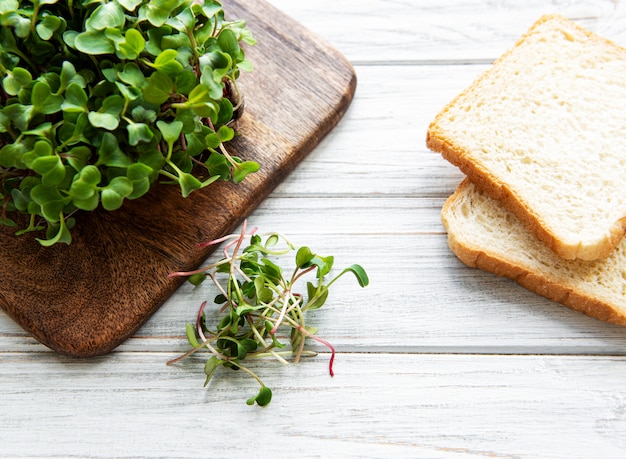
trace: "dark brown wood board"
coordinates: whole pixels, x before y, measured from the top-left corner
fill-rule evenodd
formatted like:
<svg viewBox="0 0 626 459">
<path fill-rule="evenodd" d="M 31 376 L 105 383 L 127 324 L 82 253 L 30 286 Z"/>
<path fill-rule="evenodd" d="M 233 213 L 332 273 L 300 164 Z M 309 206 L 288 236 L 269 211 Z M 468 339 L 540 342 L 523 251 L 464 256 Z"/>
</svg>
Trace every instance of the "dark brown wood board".
<svg viewBox="0 0 626 459">
<path fill-rule="evenodd" d="M 259 162 L 262 168 L 242 183 L 218 182 L 183 199 L 175 186 L 160 185 L 143 198 L 127 202 L 119 211 L 78 214 L 71 245 L 58 244 L 50 248 L 41 247 L 32 234 L 14 236 L 14 229 L 0 228 L 0 307 L 21 326 L 43 344 L 60 353 L 81 357 L 95 356 L 109 352 L 130 336 L 171 296 L 185 279 L 167 277 L 170 272 L 197 268 L 214 249 L 199 249 L 198 243 L 211 240 L 233 231 L 319 142 L 339 121 L 351 103 L 356 87 L 356 75 L 351 65 L 340 52 L 274 7 L 261 0 L 225 0 L 223 6 L 229 19 L 245 19 L 258 44 L 244 49 L 254 65 L 254 71 L 241 77 L 239 81 L 246 103 L 245 113 L 235 127 L 240 134 L 230 145 L 231 154 Z"/>
</svg>

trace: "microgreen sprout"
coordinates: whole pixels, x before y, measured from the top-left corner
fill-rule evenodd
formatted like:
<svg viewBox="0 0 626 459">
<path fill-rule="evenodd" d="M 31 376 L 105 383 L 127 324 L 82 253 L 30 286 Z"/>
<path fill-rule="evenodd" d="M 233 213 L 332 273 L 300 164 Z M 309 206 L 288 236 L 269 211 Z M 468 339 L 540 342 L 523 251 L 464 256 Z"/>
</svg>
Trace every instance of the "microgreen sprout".
<svg viewBox="0 0 626 459">
<path fill-rule="evenodd" d="M 271 401 L 272 392 L 252 370 L 241 363 L 247 359 L 272 358 L 287 365 L 289 357 L 296 364 L 302 357 L 316 354 L 305 349 L 305 341 L 309 338 L 322 344 L 330 349 L 329 374 L 334 376 L 333 365 L 336 351 L 331 344 L 317 335 L 317 329 L 307 324 L 305 318 L 307 312 L 321 308 L 327 300 L 330 286 L 347 273 L 353 273 L 361 287 L 367 286 L 369 282 L 366 272 L 360 265 L 355 264 L 329 278 L 335 257 L 317 255 L 307 247 L 297 248 L 279 233 L 257 234 L 257 228 L 247 231 L 247 222 L 243 222 L 241 233 L 228 235 L 202 245 L 224 244 L 221 260 L 194 271 L 170 273 L 170 277 L 186 276 L 191 283 L 198 285 L 207 279 L 211 280 L 219 292 L 213 301 L 220 306 L 221 317 L 216 324 L 210 325 L 206 311 L 207 301 L 202 303 L 194 323 L 187 323 L 186 334 L 192 349 L 167 364 L 176 363 L 200 351 L 208 352 L 209 356 L 204 366 L 205 386 L 209 383 L 217 368 L 221 366 L 246 372 L 260 384 L 259 392 L 247 400 L 248 404 L 266 405 Z M 295 263 L 288 276 L 278 261 L 295 252 Z M 305 283 L 306 293 L 297 293 L 296 288 Z M 249 237 L 249 245 L 243 245 Z"/>
</svg>

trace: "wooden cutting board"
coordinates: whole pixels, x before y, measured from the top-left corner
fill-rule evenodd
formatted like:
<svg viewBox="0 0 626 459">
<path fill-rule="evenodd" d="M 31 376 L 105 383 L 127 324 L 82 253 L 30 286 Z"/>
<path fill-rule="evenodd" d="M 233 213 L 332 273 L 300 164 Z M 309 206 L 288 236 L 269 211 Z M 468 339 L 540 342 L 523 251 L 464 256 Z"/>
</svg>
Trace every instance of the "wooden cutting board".
<svg viewBox="0 0 626 459">
<path fill-rule="evenodd" d="M 43 344 L 60 353 L 82 357 L 100 355 L 110 351 L 135 332 L 185 280 L 166 277 L 170 272 L 197 268 L 214 249 L 199 249 L 196 244 L 230 233 L 272 191 L 339 121 L 351 102 L 356 86 L 356 76 L 350 63 L 336 50 L 296 22 L 262 0 L 226 0 L 223 5 L 229 18 L 246 20 L 258 43 L 245 51 L 255 67 L 252 73 L 243 75 L 239 81 L 246 100 L 246 110 L 235 129 L 241 134 L 230 146 L 230 152 L 244 159 L 258 161 L 262 168 L 239 185 L 222 182 L 184 198 L 174 186 L 158 186 L 146 196 L 126 203 L 119 211 L 80 214 L 74 227 L 72 244 L 43 248 L 29 235 L 15 237 L 13 229 L 0 228 L 0 305 L 14 320 Z"/>
</svg>

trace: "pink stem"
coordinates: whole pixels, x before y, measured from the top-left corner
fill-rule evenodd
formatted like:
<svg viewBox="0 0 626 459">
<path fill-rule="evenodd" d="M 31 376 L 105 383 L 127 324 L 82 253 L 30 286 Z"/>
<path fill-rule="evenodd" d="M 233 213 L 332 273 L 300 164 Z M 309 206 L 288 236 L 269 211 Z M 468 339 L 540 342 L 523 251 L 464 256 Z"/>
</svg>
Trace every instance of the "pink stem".
<svg viewBox="0 0 626 459">
<path fill-rule="evenodd" d="M 198 312 L 197 317 L 196 325 L 198 333 L 202 340 L 202 341 L 206 341 L 206 337 L 204 335 L 201 324 L 202 316 L 207 303 L 205 300 L 201 305 Z"/>
<path fill-rule="evenodd" d="M 330 349 L 331 353 L 329 364 L 329 373 L 331 377 L 334 376 L 333 365 L 335 357 L 336 352 L 334 347 L 327 341 L 309 332 L 301 326 L 297 326 L 297 330 L 303 332 L 309 337 L 317 341 L 326 346 Z"/>
</svg>

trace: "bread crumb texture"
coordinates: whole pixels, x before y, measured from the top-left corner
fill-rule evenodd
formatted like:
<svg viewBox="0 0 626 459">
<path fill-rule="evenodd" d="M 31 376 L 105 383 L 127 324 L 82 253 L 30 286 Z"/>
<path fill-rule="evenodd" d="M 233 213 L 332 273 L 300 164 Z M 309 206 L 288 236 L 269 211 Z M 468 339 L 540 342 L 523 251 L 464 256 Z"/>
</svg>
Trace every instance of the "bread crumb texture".
<svg viewBox="0 0 626 459">
<path fill-rule="evenodd" d="M 526 230 L 518 218 L 467 179 L 446 202 L 442 214 L 442 220 L 448 233 L 450 247 L 457 256 L 468 265 L 511 278 L 534 292 L 601 320 L 626 325 L 626 239 L 606 258 L 592 261 L 578 260 L 565 260 L 546 248 L 544 244 Z"/>
<path fill-rule="evenodd" d="M 626 62 L 626 50 L 609 41 L 589 32 L 560 16 L 550 15 L 540 19 L 519 42 L 442 111 L 429 127 L 427 145 L 461 168 L 475 183 L 494 194 L 502 193 L 504 205 L 515 212 L 533 232 L 562 257 L 592 259 L 607 256 L 624 234 L 622 220 L 626 215 Z"/>
</svg>

